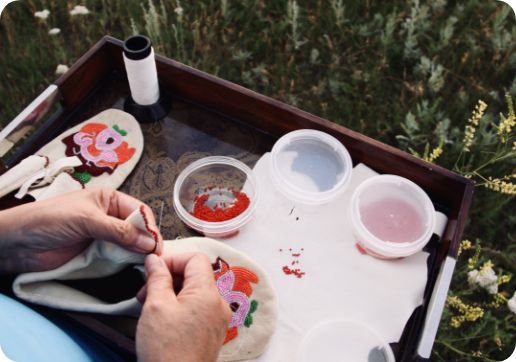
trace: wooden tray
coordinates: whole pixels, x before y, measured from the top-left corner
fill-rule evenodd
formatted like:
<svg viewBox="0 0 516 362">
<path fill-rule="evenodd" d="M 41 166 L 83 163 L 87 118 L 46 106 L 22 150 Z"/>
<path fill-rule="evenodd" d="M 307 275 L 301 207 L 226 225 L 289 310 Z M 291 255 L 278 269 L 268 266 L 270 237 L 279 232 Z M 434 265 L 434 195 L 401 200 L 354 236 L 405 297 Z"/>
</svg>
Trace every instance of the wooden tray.
<svg viewBox="0 0 516 362">
<path fill-rule="evenodd" d="M 141 124 L 146 143 L 142 160 L 120 189 L 148 203 L 157 215 L 162 202 L 165 206 L 161 230 L 165 239 L 193 234 L 178 219 L 172 208 L 172 190 L 176 175 L 193 160 L 208 155 L 227 155 L 240 159 L 252 167 L 260 156 L 271 149 L 276 139 L 290 131 L 302 128 L 316 129 L 329 133 L 341 141 L 349 151 L 354 163 L 363 163 L 380 173 L 396 174 L 414 181 L 429 194 L 437 210 L 444 212 L 449 219 L 442 241 L 428 244 L 428 278 L 423 305 L 417 308 L 406 325 L 400 341 L 392 346 L 398 361 L 425 360 L 429 358 L 450 282 L 473 191 L 473 182 L 446 169 L 423 161 L 399 150 L 321 118 L 164 57 L 156 56 L 161 89 L 172 96 L 173 108 L 165 119 L 154 124 Z M 60 102 L 57 110 L 36 127 L 34 133 L 24 140 L 18 141 L 12 151 L 0 163 L 0 173 L 36 151 L 66 129 L 109 107 L 122 108 L 124 100 L 129 94 L 122 57 L 122 41 L 106 36 L 95 45 L 9 125 L 0 134 L 0 141 L 38 107 L 43 110 L 41 104 L 55 98 Z M 36 307 L 41 312 L 59 323 L 78 325 L 89 334 L 102 340 L 126 358 L 134 359 L 134 339 L 136 319 L 65 312 Z M 20 203 L 11 194 L 0 200 L 0 210 Z M 10 293 L 10 279 L 3 279 L 0 291 Z M 121 286 L 120 293 L 128 293 Z"/>
</svg>

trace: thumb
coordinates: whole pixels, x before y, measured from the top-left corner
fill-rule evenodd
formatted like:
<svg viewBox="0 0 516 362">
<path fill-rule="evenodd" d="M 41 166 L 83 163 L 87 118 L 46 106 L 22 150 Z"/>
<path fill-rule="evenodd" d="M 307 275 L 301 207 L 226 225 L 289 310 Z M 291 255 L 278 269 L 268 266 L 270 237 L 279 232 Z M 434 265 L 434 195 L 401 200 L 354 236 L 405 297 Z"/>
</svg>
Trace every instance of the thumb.
<svg viewBox="0 0 516 362">
<path fill-rule="evenodd" d="M 136 252 L 145 253 L 150 253 L 155 251 L 157 244 L 155 240 L 150 236 L 137 228 L 126 220 L 121 220 L 115 217 L 104 215 L 97 216 L 99 217 L 91 218 L 88 223 L 90 230 L 90 235 L 97 239 L 101 239 L 113 242 L 123 247 Z"/>
<path fill-rule="evenodd" d="M 154 254 L 149 254 L 145 260 L 145 266 L 147 274 L 146 295 L 146 300 L 153 299 L 157 300 L 162 299 L 163 295 L 171 294 L 175 296 L 172 287 L 172 276 L 166 264 L 162 258 Z"/>
</svg>

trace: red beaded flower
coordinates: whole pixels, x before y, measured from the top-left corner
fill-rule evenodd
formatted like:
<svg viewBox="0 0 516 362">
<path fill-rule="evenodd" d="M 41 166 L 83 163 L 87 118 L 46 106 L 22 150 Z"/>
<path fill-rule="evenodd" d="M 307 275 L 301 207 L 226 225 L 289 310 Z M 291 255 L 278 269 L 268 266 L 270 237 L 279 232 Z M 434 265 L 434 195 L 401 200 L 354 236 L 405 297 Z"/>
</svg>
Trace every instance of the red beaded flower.
<svg viewBox="0 0 516 362">
<path fill-rule="evenodd" d="M 118 165 L 126 162 L 135 154 L 135 148 L 131 148 L 123 139 L 127 132 L 118 128 L 116 125 L 111 128 L 104 124 L 92 123 L 88 123 L 78 132 L 65 137 L 62 141 L 66 146 L 65 154 L 68 156 L 78 156 L 84 164 L 75 168 L 75 172 L 81 174 L 87 173 L 89 177 L 94 176 L 98 176 L 104 173 L 112 174 Z"/>
</svg>

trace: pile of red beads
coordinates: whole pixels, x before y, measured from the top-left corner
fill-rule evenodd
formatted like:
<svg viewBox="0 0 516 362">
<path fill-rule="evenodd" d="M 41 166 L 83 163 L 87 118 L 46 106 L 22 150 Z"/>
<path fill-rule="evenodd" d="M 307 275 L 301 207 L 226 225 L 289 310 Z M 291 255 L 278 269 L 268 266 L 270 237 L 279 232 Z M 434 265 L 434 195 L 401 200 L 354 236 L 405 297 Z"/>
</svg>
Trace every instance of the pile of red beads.
<svg viewBox="0 0 516 362">
<path fill-rule="evenodd" d="M 209 200 L 211 195 L 207 193 L 195 196 L 193 209 L 191 213 L 193 216 L 204 221 L 213 222 L 222 222 L 236 217 L 245 211 L 250 206 L 250 199 L 244 192 L 234 191 L 230 191 L 234 198 L 233 202 L 218 202 L 212 207 L 206 205 L 207 201 Z"/>
</svg>

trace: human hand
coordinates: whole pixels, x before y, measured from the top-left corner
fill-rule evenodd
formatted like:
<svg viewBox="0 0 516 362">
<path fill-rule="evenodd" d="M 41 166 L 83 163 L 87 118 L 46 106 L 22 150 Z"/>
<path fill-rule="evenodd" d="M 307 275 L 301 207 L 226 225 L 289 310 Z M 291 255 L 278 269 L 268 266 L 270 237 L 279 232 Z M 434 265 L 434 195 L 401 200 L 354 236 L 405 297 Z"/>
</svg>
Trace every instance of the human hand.
<svg viewBox="0 0 516 362">
<path fill-rule="evenodd" d="M 142 313 L 138 323 L 136 337 L 136 347 L 138 359 L 142 361 L 171 361 L 194 362 L 216 361 L 220 349 L 223 343 L 232 314 L 230 309 L 220 295 L 216 286 L 210 261 L 206 255 L 198 253 L 170 255 L 163 258 L 153 255 L 146 256 L 145 264 L 148 278 L 144 294 L 146 294 Z M 174 280 L 184 277 L 182 289 L 176 294 L 173 289 Z"/>
<path fill-rule="evenodd" d="M 161 253 L 162 241 L 160 236 L 157 244 L 154 239 L 124 220 L 128 216 L 143 204 L 152 230 L 158 230 L 151 209 L 135 198 L 115 190 L 102 188 L 92 188 L 69 193 L 58 197 L 26 204 L 0 212 L 0 272 L 15 273 L 50 270 L 60 266 L 74 257 L 87 247 L 92 239 L 99 239 L 113 242 L 135 252 L 146 253 L 152 252 Z"/>
</svg>

